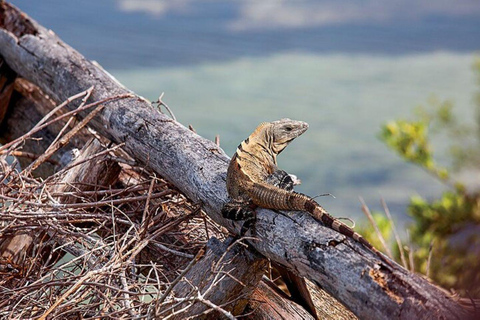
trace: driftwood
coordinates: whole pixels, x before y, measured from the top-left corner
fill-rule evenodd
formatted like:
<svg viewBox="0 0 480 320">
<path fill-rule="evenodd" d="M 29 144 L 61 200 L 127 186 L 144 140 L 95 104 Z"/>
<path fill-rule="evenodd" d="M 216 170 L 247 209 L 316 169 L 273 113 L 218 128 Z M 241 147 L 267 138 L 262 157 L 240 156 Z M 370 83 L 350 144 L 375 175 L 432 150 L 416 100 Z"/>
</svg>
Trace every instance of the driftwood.
<svg viewBox="0 0 480 320">
<path fill-rule="evenodd" d="M 391 267 L 384 264 L 373 254 L 357 243 L 323 226 L 304 213 L 294 212 L 282 214 L 268 210 L 259 210 L 254 237 L 250 244 L 263 255 L 319 285 L 361 318 L 370 319 L 417 319 L 426 318 L 463 319 L 468 316 L 463 308 L 444 292 L 424 279 L 407 271 L 398 265 Z M 222 219 L 220 209 L 227 200 L 225 181 L 226 169 L 229 159 L 216 144 L 199 136 L 173 120 L 153 109 L 148 102 L 139 97 L 106 102 L 105 109 L 91 121 L 90 125 L 102 135 L 117 143 L 124 143 L 124 149 L 137 161 L 144 164 L 173 183 L 192 200 L 202 203 L 205 211 L 217 222 L 236 233 L 241 225 Z M 91 101 L 98 101 L 111 96 L 130 93 L 107 74 L 95 66 L 49 31 L 4 2 L 0 2 L 0 53 L 11 68 L 19 75 L 36 84 L 55 101 L 59 102 L 94 85 Z M 68 108 L 76 108 L 74 104 Z"/>
</svg>

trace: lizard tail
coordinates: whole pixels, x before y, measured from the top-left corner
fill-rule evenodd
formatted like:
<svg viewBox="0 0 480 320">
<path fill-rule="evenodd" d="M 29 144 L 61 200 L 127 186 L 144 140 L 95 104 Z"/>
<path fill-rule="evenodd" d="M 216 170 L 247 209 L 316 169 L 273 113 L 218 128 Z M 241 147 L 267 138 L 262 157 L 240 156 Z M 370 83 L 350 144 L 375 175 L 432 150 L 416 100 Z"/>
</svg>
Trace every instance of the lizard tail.
<svg viewBox="0 0 480 320">
<path fill-rule="evenodd" d="M 355 240 L 363 245 L 373 252 L 384 262 L 388 265 L 393 268 L 394 266 L 384 254 L 374 247 L 362 236 L 349 227 L 333 217 L 324 209 L 313 200 L 309 198 L 308 199 L 311 203 L 307 205 L 312 211 L 306 210 L 311 213 L 313 217 L 322 222 L 328 227 L 346 236 Z M 315 203 L 317 207 L 312 208 Z"/>
<path fill-rule="evenodd" d="M 320 205 L 314 200 L 303 194 L 292 191 L 288 191 L 262 183 L 253 183 L 248 189 L 248 194 L 255 204 L 264 208 L 281 210 L 308 211 L 316 220 L 321 222 L 326 226 L 362 244 L 378 256 L 389 265 L 392 266 L 391 262 L 387 260 L 383 254 L 369 243 L 365 238 L 346 225 L 333 217 Z"/>
</svg>

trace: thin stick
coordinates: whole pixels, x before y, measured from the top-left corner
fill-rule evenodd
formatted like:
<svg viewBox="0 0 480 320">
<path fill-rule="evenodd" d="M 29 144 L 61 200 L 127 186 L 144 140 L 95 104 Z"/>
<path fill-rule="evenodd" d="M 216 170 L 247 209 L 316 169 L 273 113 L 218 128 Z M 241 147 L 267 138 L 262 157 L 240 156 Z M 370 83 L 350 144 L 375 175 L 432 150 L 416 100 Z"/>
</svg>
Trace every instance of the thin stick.
<svg viewBox="0 0 480 320">
<path fill-rule="evenodd" d="M 152 245 L 160 249 L 171 253 L 178 256 L 190 259 L 192 259 L 195 257 L 194 255 L 182 252 L 169 248 L 162 244 L 154 242 L 152 242 Z"/>
<path fill-rule="evenodd" d="M 174 287 L 185 275 L 200 259 L 205 253 L 205 248 L 201 248 L 194 258 L 190 262 L 187 266 L 180 274 L 170 285 L 159 299 L 156 301 L 155 306 L 155 316 L 157 316 L 159 310 L 158 309 L 159 307 L 164 301 L 173 289 Z"/>
<path fill-rule="evenodd" d="M 21 157 L 30 159 L 34 160 L 38 159 L 41 155 L 28 152 L 21 151 L 17 150 L 15 150 L 10 153 L 10 154 L 15 157 Z M 53 159 L 46 159 L 45 161 L 50 163 L 54 165 L 59 165 L 59 162 Z"/>
<path fill-rule="evenodd" d="M 28 201 L 21 202 L 26 205 L 30 205 L 38 207 L 42 207 L 62 209 L 73 208 L 87 208 L 103 206 L 110 205 L 115 205 L 123 203 L 146 200 L 149 196 L 148 195 L 144 196 L 139 196 L 101 201 L 85 203 L 73 203 L 69 204 L 57 203 L 40 203 Z M 150 195 L 150 200 L 151 199 L 159 198 L 166 195 L 177 192 L 173 190 L 169 189 L 164 191 Z M 18 202 L 18 199 L 5 196 L 0 194 L 0 198 L 7 201 Z"/>
<path fill-rule="evenodd" d="M 70 126 L 71 122 L 75 119 L 73 115 L 67 122 L 57 135 L 57 136 L 47 149 L 45 152 L 46 154 L 50 149 L 51 147 L 55 145 L 55 144 L 60 138 L 63 134 L 64 131 Z M 83 98 L 78 108 L 82 108 L 85 104 L 88 99 L 89 99 L 91 95 L 93 90 L 93 86 L 86 90 L 86 94 Z M 37 126 L 43 123 L 42 121 L 38 123 L 40 124 L 35 125 Z"/>
<path fill-rule="evenodd" d="M 172 111 L 167 104 L 162 101 L 163 95 L 164 97 L 164 92 L 162 92 L 159 97 L 158 100 L 159 105 L 163 105 L 166 108 L 170 115 L 173 120 L 176 121 L 176 118 Z"/>
<path fill-rule="evenodd" d="M 46 115 L 26 134 L 5 145 L 0 148 L 0 151 L 4 150 L 4 148 L 8 148 L 11 145 L 15 144 L 15 148 L 18 145 L 17 142 L 19 143 L 28 137 L 30 132 L 34 131 L 37 132 L 36 130 L 44 123 L 53 115 L 62 108 L 72 102 L 82 97 L 83 96 L 89 96 L 93 90 L 93 86 L 88 89 L 79 93 L 68 98 L 63 102 L 59 105 L 53 109 Z"/>
<path fill-rule="evenodd" d="M 362 210 L 369 220 L 371 224 L 372 224 L 383 247 L 388 256 L 388 257 L 392 258 L 392 255 L 390 250 L 386 244 L 385 240 L 379 229 L 377 224 L 374 219 L 369 209 L 365 203 L 362 197 L 358 197 L 362 205 Z"/>
<path fill-rule="evenodd" d="M 79 281 L 68 290 L 50 306 L 50 308 L 38 319 L 41 320 L 46 320 L 48 315 L 69 296 L 75 291 L 89 278 L 101 273 L 115 268 L 119 266 L 117 265 L 113 265 L 111 266 L 107 266 L 103 268 L 87 272 Z"/>
<path fill-rule="evenodd" d="M 74 167 L 86 162 L 91 161 L 96 158 L 100 157 L 110 152 L 112 152 L 124 146 L 125 142 L 115 146 L 111 148 L 107 149 L 104 150 L 88 157 L 87 158 L 80 161 L 74 163 L 58 171 L 44 180 L 42 183 L 40 183 L 38 187 L 42 187 L 56 177 L 60 176 L 60 175 Z"/>
<path fill-rule="evenodd" d="M 29 165 L 24 171 L 26 175 L 28 175 L 37 168 L 47 159 L 54 153 L 63 146 L 68 143 L 69 140 L 79 131 L 90 122 L 90 120 L 98 114 L 106 105 L 100 105 L 96 108 L 83 119 L 70 131 L 61 139 L 48 147 L 44 154 L 36 160 Z"/>
<path fill-rule="evenodd" d="M 231 320 L 235 320 L 238 319 L 231 314 L 231 313 L 220 307 L 216 305 L 210 301 L 206 299 L 204 299 L 202 295 L 198 291 L 196 299 L 197 300 L 202 303 L 216 311 L 223 314 L 225 317 Z"/>
<path fill-rule="evenodd" d="M 382 196 L 381 201 L 382 205 L 384 209 L 386 215 L 391 224 L 393 233 L 399 250 L 402 263 L 404 267 L 404 268 L 408 268 L 407 264 L 402 243 L 398 233 L 397 232 L 395 224 L 393 219 L 390 213 L 390 211 L 383 197 Z"/>
<path fill-rule="evenodd" d="M 85 105 L 85 106 L 66 113 L 55 118 L 50 121 L 30 130 L 29 132 L 22 136 L 0 147 L 0 154 L 5 154 L 4 150 L 11 147 L 13 145 L 24 140 L 29 137 L 47 127 L 53 123 L 58 122 L 58 121 L 76 114 L 80 112 L 99 105 L 110 101 L 124 99 L 129 98 L 133 98 L 136 96 L 132 94 L 121 94 L 123 95 L 118 95 L 106 98 L 90 104 Z"/>
<path fill-rule="evenodd" d="M 431 261 L 433 250 L 433 245 L 434 241 L 433 238 L 431 242 L 430 242 L 428 258 L 427 260 L 426 273 L 427 278 L 429 278 L 430 272 Z"/>
<path fill-rule="evenodd" d="M 407 249 L 408 247 L 408 255 L 409 259 L 410 269 L 411 272 L 415 272 L 414 259 L 414 251 L 413 251 L 410 239 L 410 235 L 408 229 L 407 231 L 407 238 L 409 239 Z"/>
<path fill-rule="evenodd" d="M 134 187 L 128 187 L 124 189 L 110 189 L 106 190 L 80 191 L 76 191 L 54 192 L 50 194 L 54 197 L 65 196 L 71 196 L 76 197 L 92 195 L 104 195 L 112 197 L 127 193 L 142 191 L 147 190 L 149 187 L 143 185 L 139 185 Z M 162 187 L 168 185 L 165 183 L 163 183 L 158 186 Z M 56 185 L 61 185 L 66 183 L 59 183 Z"/>
<path fill-rule="evenodd" d="M 132 318 L 134 318 L 138 316 L 137 312 L 135 310 L 129 293 L 128 286 L 126 279 L 126 274 L 125 269 L 123 269 L 120 275 L 120 279 L 123 287 L 124 289 L 123 293 L 124 299 L 122 300 L 126 309 Z"/>
<path fill-rule="evenodd" d="M 83 96 L 84 96 L 84 101 L 86 101 L 93 91 L 94 87 L 95 86 L 91 86 L 90 88 L 66 99 L 65 101 L 53 109 L 38 122 L 34 127 L 35 128 L 39 127 L 40 126 L 54 114 L 59 110 L 71 102 Z"/>
<path fill-rule="evenodd" d="M 148 191 L 147 198 L 145 202 L 145 207 L 143 213 L 141 230 L 139 235 L 140 239 L 144 238 L 149 226 L 152 217 L 152 213 L 149 210 L 149 205 L 152 193 L 153 193 L 153 188 L 155 184 L 156 177 L 154 176 L 151 181 L 151 183 Z"/>
</svg>

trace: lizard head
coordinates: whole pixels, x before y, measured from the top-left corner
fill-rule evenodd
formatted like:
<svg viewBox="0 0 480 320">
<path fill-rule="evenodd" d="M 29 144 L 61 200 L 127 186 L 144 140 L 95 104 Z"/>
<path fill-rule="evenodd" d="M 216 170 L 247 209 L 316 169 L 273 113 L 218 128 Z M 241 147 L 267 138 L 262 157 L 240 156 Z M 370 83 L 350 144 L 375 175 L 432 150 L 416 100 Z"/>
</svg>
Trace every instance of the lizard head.
<svg viewBox="0 0 480 320">
<path fill-rule="evenodd" d="M 276 154 L 278 154 L 285 149 L 290 142 L 302 134 L 308 129 L 308 125 L 306 122 L 293 120 L 289 119 L 280 119 L 282 120 L 275 121 L 268 123 L 266 135 L 270 138 L 272 151 Z"/>
</svg>

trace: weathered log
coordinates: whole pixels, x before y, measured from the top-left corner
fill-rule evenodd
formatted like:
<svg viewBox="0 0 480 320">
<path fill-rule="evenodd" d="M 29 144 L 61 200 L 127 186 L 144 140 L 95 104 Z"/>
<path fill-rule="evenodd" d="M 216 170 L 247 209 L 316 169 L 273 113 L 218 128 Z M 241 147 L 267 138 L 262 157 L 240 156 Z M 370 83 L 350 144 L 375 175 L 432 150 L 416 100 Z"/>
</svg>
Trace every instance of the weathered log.
<svg viewBox="0 0 480 320">
<path fill-rule="evenodd" d="M 274 270 L 279 273 L 281 279 L 288 290 L 293 301 L 299 304 L 309 312 L 315 319 L 319 319 L 317 315 L 317 311 L 312 299 L 312 295 L 308 288 L 306 283 L 306 279 L 297 275 L 286 268 L 272 261 L 271 264 Z"/>
<path fill-rule="evenodd" d="M 265 272 L 267 261 L 259 255 L 246 249 L 244 245 L 234 241 L 230 238 L 222 242 L 212 237 L 208 243 L 205 255 L 189 269 L 179 282 L 173 288 L 173 297 L 177 297 L 176 302 L 172 302 L 174 309 L 163 308 L 158 315 L 165 316 L 170 314 L 175 310 L 179 312 L 170 317 L 174 319 L 181 319 L 189 317 L 208 319 L 217 319 L 223 314 L 198 300 L 198 296 L 210 302 L 235 316 L 240 315 L 248 303 L 247 312 L 252 319 L 314 319 L 311 315 L 299 305 L 289 299 L 285 294 L 278 294 L 279 288 L 275 292 L 270 285 L 266 285 L 267 280 L 260 281 Z M 193 304 L 183 312 L 178 311 L 190 304 Z M 325 317 L 321 319 L 335 319 L 330 317 Z"/>
<path fill-rule="evenodd" d="M 258 288 L 254 292 L 245 312 L 248 316 L 245 319 L 260 320 L 305 320 L 314 319 L 313 316 L 294 302 L 286 299 L 282 293 L 277 290 L 272 282 L 271 286 L 264 278 L 264 281 L 260 282 Z M 326 318 L 319 318 L 327 320 L 332 319 L 340 319 L 337 317 L 324 317 Z M 330 306 L 320 306 L 323 308 L 327 307 L 328 310 Z"/>
<path fill-rule="evenodd" d="M 178 313 L 171 318 L 176 319 L 183 319 L 188 316 L 204 315 L 200 318 L 218 319 L 221 313 L 214 311 L 207 314 L 203 314 L 206 310 L 212 311 L 212 305 L 205 305 L 206 301 L 234 315 L 241 315 L 253 292 L 262 278 L 267 264 L 266 259 L 245 249 L 244 245 L 229 239 L 223 243 L 212 237 L 208 242 L 206 253 L 185 275 L 173 288 L 173 297 L 183 297 L 184 302 L 176 302 L 174 310 L 179 310 L 192 303 L 185 313 Z M 168 315 L 171 311 L 166 313 L 164 308 L 162 316 Z"/>
<path fill-rule="evenodd" d="M 250 242 L 260 253 L 318 284 L 361 318 L 376 319 L 394 318 L 409 319 L 435 318 L 454 319 L 463 319 L 467 316 L 464 309 L 449 296 L 429 282 L 397 265 L 393 267 L 384 265 L 376 256 L 357 243 L 323 226 L 305 213 L 291 212 L 288 216 L 264 209 L 258 211 L 255 237 L 259 240 Z M 205 210 L 214 220 L 234 232 L 239 232 L 239 225 L 221 218 L 220 210 L 227 199 L 225 184 L 226 168 L 229 160 L 225 153 L 212 142 L 201 137 L 166 116 L 155 111 L 148 102 L 140 98 L 109 102 L 102 114 L 94 118 L 91 124 L 99 133 L 118 143 L 125 143 L 125 149 L 133 157 L 172 182 L 192 200 L 202 202 Z M 0 12 L 4 17 L 0 22 L 0 54 L 14 71 L 36 84 L 53 99 L 58 102 L 93 85 L 95 89 L 91 99 L 96 101 L 110 96 L 127 92 L 105 73 L 97 68 L 56 36 L 5 2 L 0 2 Z"/>
<path fill-rule="evenodd" d="M 247 316 L 247 319 L 263 319 L 267 320 L 288 319 L 313 319 L 312 315 L 304 309 L 299 307 L 295 302 L 285 299 L 285 293 L 279 291 L 277 286 L 264 278 L 257 289 L 253 294 L 252 298 L 247 308 L 246 313 L 251 315 Z M 355 320 L 357 317 L 336 300 L 325 292 L 307 280 L 307 284 L 312 294 L 313 300 L 316 307 L 318 319 L 329 320 Z"/>
</svg>

